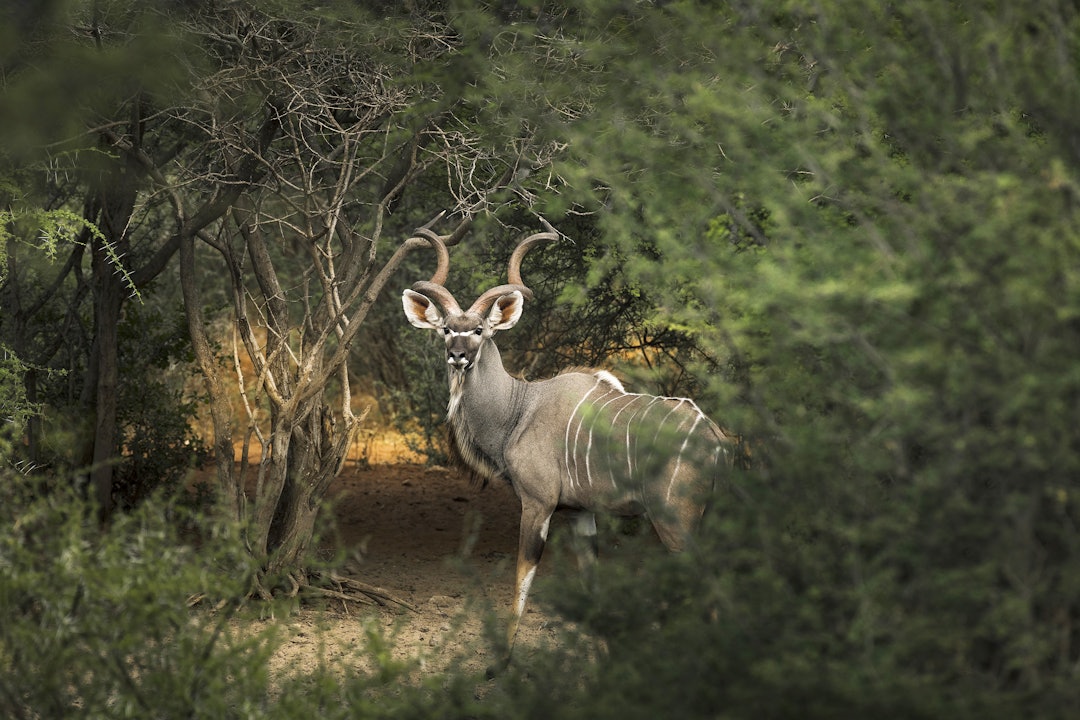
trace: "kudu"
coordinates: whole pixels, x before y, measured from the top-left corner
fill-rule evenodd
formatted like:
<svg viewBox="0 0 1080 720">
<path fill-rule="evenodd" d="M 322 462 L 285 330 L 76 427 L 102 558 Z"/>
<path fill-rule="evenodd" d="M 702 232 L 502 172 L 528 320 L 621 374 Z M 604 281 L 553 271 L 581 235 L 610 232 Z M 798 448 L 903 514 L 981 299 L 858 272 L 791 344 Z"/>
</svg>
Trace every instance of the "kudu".
<svg viewBox="0 0 1080 720">
<path fill-rule="evenodd" d="M 509 259 L 508 284 L 487 290 L 464 312 L 445 286 L 450 257 L 443 240 L 426 226 L 415 233 L 428 240 L 439 256 L 435 276 L 403 291 L 403 309 L 412 326 L 442 332 L 446 346 L 450 393 L 447 419 L 461 458 L 484 478 L 509 481 L 521 502 L 514 611 L 504 660 L 508 661 L 527 596 L 547 539 L 551 517 L 556 510 L 575 511 L 574 531 L 584 541 L 582 559 L 586 569 L 597 557 L 595 512 L 648 516 L 664 545 L 672 551 L 682 551 L 700 520 L 718 474 L 730 463 L 729 438 L 689 399 L 629 393 L 607 370 L 573 370 L 542 381 L 528 382 L 512 377 L 505 369 L 492 336 L 517 324 L 525 299 L 533 296 L 520 277 L 520 264 L 527 251 L 539 243 L 558 239 L 558 233 L 544 220 L 544 231 L 521 240 Z"/>
</svg>

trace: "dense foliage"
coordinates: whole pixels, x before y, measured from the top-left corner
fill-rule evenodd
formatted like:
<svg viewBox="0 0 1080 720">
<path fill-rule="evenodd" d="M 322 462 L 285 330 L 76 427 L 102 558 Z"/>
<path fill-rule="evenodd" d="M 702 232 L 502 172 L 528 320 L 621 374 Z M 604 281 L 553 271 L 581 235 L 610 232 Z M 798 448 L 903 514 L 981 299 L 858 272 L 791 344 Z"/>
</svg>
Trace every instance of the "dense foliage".
<svg viewBox="0 0 1080 720">
<path fill-rule="evenodd" d="M 607 167 L 604 194 L 615 211 L 601 217 L 629 283 L 645 287 L 657 300 L 657 317 L 689 330 L 726 368 L 711 380 L 709 409 L 748 440 L 752 467 L 720 501 L 715 526 L 695 560 L 663 565 L 662 597 L 650 597 L 638 578 L 616 578 L 603 613 L 631 595 L 644 606 L 611 633 L 611 664 L 597 676 L 607 702 L 648 677 L 648 694 L 624 704 L 722 710 L 726 716 L 829 716 L 880 713 L 920 716 L 1067 716 L 1075 706 L 1078 647 L 1077 513 L 1080 448 L 1074 425 L 1080 405 L 1077 179 L 1077 13 L 1048 2 L 1020 8 L 1007 3 L 873 5 L 837 2 L 806 9 L 783 3 L 726 6 L 707 24 L 688 3 L 625 20 L 621 42 L 597 43 L 593 50 L 620 71 L 602 75 L 596 120 L 622 131 L 606 135 L 586 121 L 576 144 L 584 173 Z M 670 594 L 694 600 L 672 618 Z"/>
<path fill-rule="evenodd" d="M 1080 380 L 1080 165 L 1075 142 L 1080 133 L 1080 14 L 1066 3 L 977 1 L 881 3 L 828 0 L 814 5 L 773 0 L 762 2 L 409 4 L 459 43 L 430 71 L 476 137 L 488 141 L 521 132 L 552 153 L 517 168 L 532 181 L 486 198 L 493 216 L 531 206 L 556 224 L 573 215 L 579 244 L 552 250 L 552 273 L 535 267 L 538 284 L 573 265 L 590 287 L 565 286 L 560 307 L 594 313 L 597 298 L 635 298 L 621 317 L 677 334 L 694 348 L 678 357 L 693 369 L 703 408 L 743 438 L 744 462 L 720 487 L 705 531 L 695 549 L 675 559 L 630 542 L 643 561 L 602 561 L 597 592 L 586 593 L 570 578 L 547 579 L 547 598 L 604 645 L 597 658 L 567 638 L 565 651 L 534 659 L 527 675 L 510 673 L 479 706 L 457 696 L 442 712 L 505 717 L 833 717 L 879 715 L 915 717 L 1069 717 L 1080 702 L 1080 595 L 1078 515 Z M 400 695 L 402 706 L 365 704 L 362 686 L 334 686 L 341 716 L 439 712 L 424 693 Z M 17 596 L 12 614 L 42 627 L 46 602 Z M 34 566 L 0 556 L 0 587 L 26 588 L 12 568 Z M 4 671 L 21 661 L 13 624 L 0 647 Z M 84 541 L 60 532 L 55 540 L 89 552 Z M 4 401 L 25 404 L 25 395 L 4 392 Z M 49 686 L 67 692 L 71 674 Z"/>
<path fill-rule="evenodd" d="M 266 637 L 236 638 L 227 630 L 252 569 L 238 549 L 224 543 L 197 556 L 181 542 L 159 508 L 147 506 L 122 518 L 106 533 L 99 532 L 87 505 L 69 490 L 58 490 L 43 500 L 31 481 L 5 475 L 2 514 L 5 531 L 0 544 L 0 607 L 6 619 L 0 632 L 0 705 L 8 717 L 71 717 L 74 711 L 86 717 L 176 717 L 185 709 L 200 717 L 225 717 L 234 701 L 267 684 L 266 674 L 255 669 L 269 647 Z M 183 600 L 214 586 L 213 605 L 221 601 L 227 612 L 193 616 Z M 250 671 L 223 682 L 233 669 L 246 660 Z"/>
</svg>

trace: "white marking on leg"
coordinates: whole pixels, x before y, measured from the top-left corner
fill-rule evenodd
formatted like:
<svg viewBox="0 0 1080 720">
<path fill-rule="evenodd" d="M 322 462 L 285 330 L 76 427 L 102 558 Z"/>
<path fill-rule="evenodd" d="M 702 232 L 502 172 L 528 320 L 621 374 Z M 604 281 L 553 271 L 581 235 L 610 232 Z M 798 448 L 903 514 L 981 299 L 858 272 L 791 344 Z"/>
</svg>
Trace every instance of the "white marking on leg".
<svg viewBox="0 0 1080 720">
<path fill-rule="evenodd" d="M 528 594 L 538 566 L 533 565 L 527 572 L 520 585 L 518 596 L 515 607 L 515 614 L 519 619 L 523 614 Z"/>
<path fill-rule="evenodd" d="M 579 536 L 588 538 L 597 536 L 597 529 L 596 525 L 595 514 L 590 512 L 581 512 L 575 516 L 574 520 L 575 526 L 575 531 Z"/>
</svg>

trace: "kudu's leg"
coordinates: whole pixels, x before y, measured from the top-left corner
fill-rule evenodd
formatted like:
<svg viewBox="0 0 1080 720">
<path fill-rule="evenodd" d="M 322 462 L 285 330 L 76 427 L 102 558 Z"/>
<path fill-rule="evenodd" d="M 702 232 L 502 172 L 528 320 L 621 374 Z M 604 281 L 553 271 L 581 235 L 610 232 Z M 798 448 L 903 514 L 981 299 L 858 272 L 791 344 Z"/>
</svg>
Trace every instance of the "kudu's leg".
<svg viewBox="0 0 1080 720">
<path fill-rule="evenodd" d="M 519 543 L 516 570 L 515 594 L 512 618 L 508 629 L 506 653 L 498 665 L 487 668 L 487 674 L 490 678 L 508 665 L 514 647 L 518 627 L 525 608 L 528 595 L 547 540 L 552 510 L 530 502 L 522 497 L 522 513 L 519 531 Z"/>
<path fill-rule="evenodd" d="M 573 546 L 579 562 L 579 566 L 586 588 L 590 590 L 595 590 L 595 576 L 598 553 L 598 541 L 595 514 L 591 512 L 581 511 L 575 515 L 573 526 L 574 534 Z"/>
</svg>

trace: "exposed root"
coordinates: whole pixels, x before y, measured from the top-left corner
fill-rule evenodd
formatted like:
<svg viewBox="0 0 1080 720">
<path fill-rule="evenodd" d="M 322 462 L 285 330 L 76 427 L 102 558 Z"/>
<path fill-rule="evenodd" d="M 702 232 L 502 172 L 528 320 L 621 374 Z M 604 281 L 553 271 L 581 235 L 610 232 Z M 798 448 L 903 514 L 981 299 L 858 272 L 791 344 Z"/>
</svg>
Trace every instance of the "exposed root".
<svg viewBox="0 0 1080 720">
<path fill-rule="evenodd" d="M 422 611 L 414 605 L 383 588 L 368 584 L 354 578 L 342 576 L 336 573 L 331 573 L 322 577 L 326 585 L 317 585 L 307 580 L 300 582 L 290 573 L 290 588 L 284 591 L 284 595 L 291 598 L 302 594 L 306 594 L 350 602 L 388 607 L 392 605 L 397 605 L 418 614 Z M 188 608 L 201 604 L 208 599 L 206 593 L 197 593 L 188 597 L 185 602 Z M 252 593 L 251 598 L 272 599 L 272 596 L 259 586 Z M 212 612 L 220 611 L 228 602 L 227 598 L 215 603 Z"/>
<path fill-rule="evenodd" d="M 386 607 L 392 604 L 405 608 L 417 614 L 421 612 L 419 608 L 401 598 L 382 588 L 368 584 L 353 578 L 342 576 L 336 573 L 331 573 L 324 577 L 328 584 L 334 585 L 336 589 L 310 584 L 304 590 L 320 596 L 343 600 L 376 605 Z"/>
</svg>

